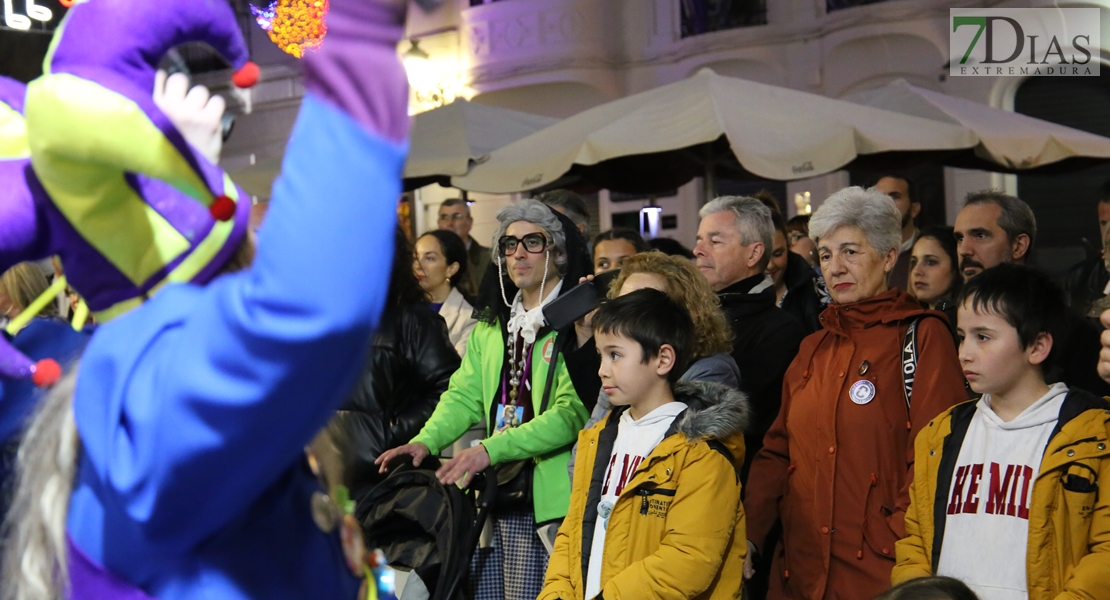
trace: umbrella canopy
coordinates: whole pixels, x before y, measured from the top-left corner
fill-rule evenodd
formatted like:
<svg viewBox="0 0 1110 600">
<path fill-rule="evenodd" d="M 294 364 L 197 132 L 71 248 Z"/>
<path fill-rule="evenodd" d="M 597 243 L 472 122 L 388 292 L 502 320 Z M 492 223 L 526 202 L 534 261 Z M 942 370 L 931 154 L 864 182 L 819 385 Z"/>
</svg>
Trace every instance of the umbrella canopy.
<svg viewBox="0 0 1110 600">
<path fill-rule="evenodd" d="M 975 146 L 979 139 L 963 126 L 915 117 L 765 84 L 721 76 L 705 68 L 690 78 L 592 108 L 492 152 L 488 161 L 473 167 L 467 175 L 452 177 L 452 186 L 473 191 L 509 193 L 547 186 L 568 175 L 581 175 L 606 188 L 635 192 L 656 190 L 684 183 L 696 175 L 733 172 L 740 176 L 782 180 L 805 178 L 835 171 L 863 156 L 913 152 L 919 159 L 929 152 L 949 153 Z"/>
<path fill-rule="evenodd" d="M 990 170 L 1025 171 L 1047 166 L 1083 168 L 1091 164 L 1091 159 L 1101 160 L 1110 159 L 1110 138 L 1100 136 L 1024 115 L 995 108 L 969 100 L 919 88 L 899 79 L 881 88 L 852 94 L 848 99 L 863 105 L 963 126 L 974 132 L 981 142 L 974 148 L 974 155 L 947 162 L 953 166 L 965 166 Z M 1062 160 L 1073 164 L 1063 166 Z"/>
<path fill-rule="evenodd" d="M 414 116 L 410 139 L 410 151 L 404 169 L 405 189 L 412 189 L 435 182 L 448 183 L 450 176 L 466 175 L 472 162 L 479 162 L 492 151 L 556 123 L 557 119 L 471 102 L 459 98 L 451 104 Z"/>
</svg>

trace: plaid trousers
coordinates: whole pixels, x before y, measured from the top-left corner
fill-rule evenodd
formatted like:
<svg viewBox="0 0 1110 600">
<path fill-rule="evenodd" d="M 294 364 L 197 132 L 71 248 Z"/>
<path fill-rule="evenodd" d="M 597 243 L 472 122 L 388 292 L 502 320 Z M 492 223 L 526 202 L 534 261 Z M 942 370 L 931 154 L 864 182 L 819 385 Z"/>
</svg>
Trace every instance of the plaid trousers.
<svg viewBox="0 0 1110 600">
<path fill-rule="evenodd" d="M 536 532 L 534 513 L 530 511 L 512 511 L 490 514 L 493 520 L 494 540 L 490 548 L 477 548 L 472 558 L 470 570 L 470 590 L 473 600 L 535 600 L 542 589 L 549 555 Z"/>
</svg>

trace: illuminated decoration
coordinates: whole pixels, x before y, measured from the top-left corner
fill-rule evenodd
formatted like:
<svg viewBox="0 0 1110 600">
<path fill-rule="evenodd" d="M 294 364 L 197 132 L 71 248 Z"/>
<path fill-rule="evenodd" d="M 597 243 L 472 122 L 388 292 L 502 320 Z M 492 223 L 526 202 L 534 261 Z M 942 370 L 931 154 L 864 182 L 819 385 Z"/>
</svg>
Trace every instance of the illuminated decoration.
<svg viewBox="0 0 1110 600">
<path fill-rule="evenodd" d="M 425 51 L 419 47 L 417 40 L 410 40 L 411 47 L 401 55 L 410 86 L 410 114 L 415 114 L 449 104 L 458 98 L 467 97 L 467 89 L 462 80 L 456 65 L 449 65 L 442 61 L 433 62 Z"/>
<path fill-rule="evenodd" d="M 328 0 L 272 0 L 263 6 L 250 5 L 256 20 L 263 29 L 267 30 L 272 41 L 282 50 L 299 58 L 303 57 L 306 50 L 318 47 L 327 33 L 324 19 L 328 9 Z"/>
<path fill-rule="evenodd" d="M 26 31 L 31 29 L 32 24 L 32 20 L 48 23 L 53 19 L 53 12 L 47 7 L 35 4 L 34 0 L 26 0 L 25 5 L 25 10 L 26 14 L 19 14 L 14 11 L 13 0 L 3 0 L 4 18 L 4 26 L 14 29 Z"/>
</svg>

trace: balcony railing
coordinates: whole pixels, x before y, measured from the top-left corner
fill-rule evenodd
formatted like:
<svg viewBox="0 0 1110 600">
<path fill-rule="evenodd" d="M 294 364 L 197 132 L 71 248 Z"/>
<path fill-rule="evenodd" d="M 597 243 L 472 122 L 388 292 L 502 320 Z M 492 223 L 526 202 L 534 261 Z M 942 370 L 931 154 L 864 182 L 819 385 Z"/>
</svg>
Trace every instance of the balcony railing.
<svg viewBox="0 0 1110 600">
<path fill-rule="evenodd" d="M 766 0 L 681 0 L 681 34 L 683 38 L 719 31 L 767 24 Z"/>
</svg>

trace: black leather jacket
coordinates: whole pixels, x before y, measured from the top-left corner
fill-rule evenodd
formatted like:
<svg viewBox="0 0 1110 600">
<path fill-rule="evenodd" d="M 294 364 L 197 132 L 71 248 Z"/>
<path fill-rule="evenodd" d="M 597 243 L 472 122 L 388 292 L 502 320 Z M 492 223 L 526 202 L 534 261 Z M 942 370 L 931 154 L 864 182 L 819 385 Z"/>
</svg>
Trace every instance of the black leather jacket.
<svg viewBox="0 0 1110 600">
<path fill-rule="evenodd" d="M 338 417 L 347 438 L 345 479 L 353 500 L 359 500 L 383 479 L 373 461 L 384 451 L 406 443 L 419 432 L 435 408 L 442 393 L 447 389 L 451 375 L 460 367 L 461 360 L 450 341 L 446 324 L 440 316 L 424 304 L 387 308 L 381 322 L 381 327 L 375 334 L 367 365 Z"/>
<path fill-rule="evenodd" d="M 806 335 L 815 332 L 822 327 L 819 318 L 826 305 L 822 303 L 821 298 L 817 290 L 817 272 L 802 256 L 792 252 L 788 252 L 788 261 L 784 276 L 787 287 L 787 292 L 783 299 L 781 308 L 796 318 L 802 325 Z"/>
<path fill-rule="evenodd" d="M 1083 316 L 1087 316 L 1094 302 L 1104 296 L 1103 292 L 1110 280 L 1110 276 L 1107 272 L 1102 256 L 1087 259 L 1075 265 L 1066 272 L 1062 278 L 1062 286 L 1065 293 L 1066 301 L 1075 312 Z"/>
</svg>

